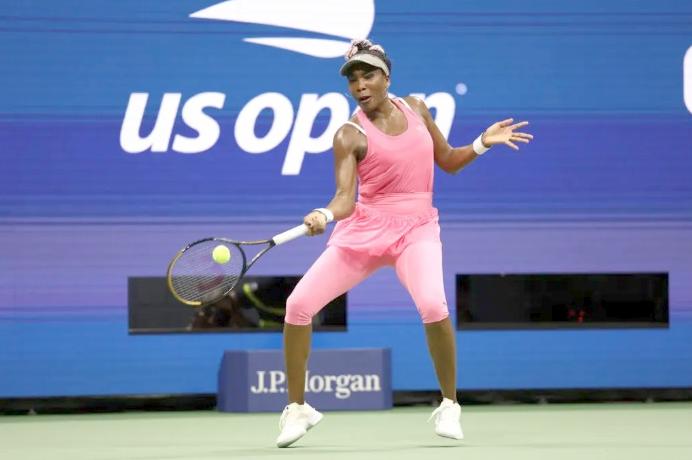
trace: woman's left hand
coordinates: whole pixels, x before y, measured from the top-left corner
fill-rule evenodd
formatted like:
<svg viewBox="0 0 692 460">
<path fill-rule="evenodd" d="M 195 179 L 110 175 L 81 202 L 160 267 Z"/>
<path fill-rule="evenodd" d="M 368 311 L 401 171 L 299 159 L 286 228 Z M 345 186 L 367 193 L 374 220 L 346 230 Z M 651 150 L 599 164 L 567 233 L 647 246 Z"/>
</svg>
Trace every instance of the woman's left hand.
<svg viewBox="0 0 692 460">
<path fill-rule="evenodd" d="M 493 124 L 484 132 L 481 139 L 483 144 L 487 147 L 502 144 L 506 145 L 518 151 L 520 149 L 514 142 L 528 143 L 534 138 L 531 134 L 515 131 L 529 124 L 529 121 L 523 121 L 512 125 L 513 119 L 511 118 Z"/>
</svg>

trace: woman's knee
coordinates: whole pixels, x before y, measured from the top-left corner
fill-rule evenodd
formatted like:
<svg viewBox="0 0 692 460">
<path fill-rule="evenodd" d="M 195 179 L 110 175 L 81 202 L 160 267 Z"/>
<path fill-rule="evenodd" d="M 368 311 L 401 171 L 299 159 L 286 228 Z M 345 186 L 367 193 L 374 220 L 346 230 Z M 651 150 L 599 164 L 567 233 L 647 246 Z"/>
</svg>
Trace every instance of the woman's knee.
<svg viewBox="0 0 692 460">
<path fill-rule="evenodd" d="M 449 316 L 449 312 L 446 300 L 434 297 L 431 298 L 423 299 L 418 306 L 418 309 L 421 317 L 424 324 L 434 323 L 443 320 Z"/>
<path fill-rule="evenodd" d="M 311 324 L 314 310 L 305 297 L 294 291 L 287 299 L 286 306 L 285 322 L 294 325 L 307 325 Z"/>
</svg>

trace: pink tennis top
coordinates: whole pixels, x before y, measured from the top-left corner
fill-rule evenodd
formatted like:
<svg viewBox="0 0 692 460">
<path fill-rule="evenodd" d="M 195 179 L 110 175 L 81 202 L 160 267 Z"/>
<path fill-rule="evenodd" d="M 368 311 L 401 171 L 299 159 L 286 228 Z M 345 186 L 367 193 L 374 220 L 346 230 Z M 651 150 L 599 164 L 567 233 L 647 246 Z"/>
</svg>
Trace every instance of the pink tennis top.
<svg viewBox="0 0 692 460">
<path fill-rule="evenodd" d="M 360 109 L 355 113 L 367 137 L 367 152 L 365 157 L 358 165 L 358 197 L 355 210 L 351 216 L 337 223 L 327 245 L 343 247 L 377 256 L 389 253 L 396 256 L 409 244 L 423 240 L 439 241 L 438 212 L 432 205 L 434 166 L 433 140 L 421 118 L 402 99 L 392 99 L 393 104 L 406 116 L 407 129 L 400 135 L 387 135 L 372 124 Z"/>
</svg>

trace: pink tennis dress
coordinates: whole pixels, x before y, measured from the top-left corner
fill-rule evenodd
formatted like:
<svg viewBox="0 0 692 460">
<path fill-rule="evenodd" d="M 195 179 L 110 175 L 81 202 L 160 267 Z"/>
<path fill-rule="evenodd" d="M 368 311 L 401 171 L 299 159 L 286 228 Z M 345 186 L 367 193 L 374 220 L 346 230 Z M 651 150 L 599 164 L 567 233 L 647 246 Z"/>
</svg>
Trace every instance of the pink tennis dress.
<svg viewBox="0 0 692 460">
<path fill-rule="evenodd" d="M 433 141 L 424 123 L 403 100 L 392 100 L 406 117 L 407 127 L 404 133 L 396 136 L 387 135 L 374 126 L 363 112 L 357 112 L 357 117 L 366 134 L 368 145 L 366 156 L 358 165 L 359 193 L 355 211 L 348 218 L 338 222 L 328 242 L 328 247 L 307 271 L 287 300 L 285 322 L 295 325 L 309 325 L 316 314 L 330 301 L 355 286 L 379 268 L 388 265 L 393 266 L 399 279 L 411 295 L 424 323 L 433 323 L 447 318 L 449 314 L 444 290 L 440 236 L 437 210 L 432 205 L 434 156 Z"/>
<path fill-rule="evenodd" d="M 368 146 L 366 156 L 358 165 L 358 198 L 355 210 L 351 216 L 337 223 L 327 245 L 346 248 L 374 256 L 390 255 L 396 257 L 411 243 L 425 241 L 439 242 L 438 211 L 432 205 L 432 196 L 434 169 L 433 141 L 426 126 L 417 114 L 402 99 L 391 100 L 406 116 L 407 128 L 401 135 L 387 135 L 372 124 L 362 111 L 358 110 L 356 115 L 366 134 Z"/>
</svg>

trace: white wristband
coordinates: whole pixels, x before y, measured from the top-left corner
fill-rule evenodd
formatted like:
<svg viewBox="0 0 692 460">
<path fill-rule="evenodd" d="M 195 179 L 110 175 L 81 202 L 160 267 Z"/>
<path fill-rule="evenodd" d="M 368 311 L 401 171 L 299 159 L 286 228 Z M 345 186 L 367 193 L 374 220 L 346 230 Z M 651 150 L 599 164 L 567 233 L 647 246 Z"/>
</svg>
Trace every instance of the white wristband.
<svg viewBox="0 0 692 460">
<path fill-rule="evenodd" d="M 482 139 L 483 134 L 480 134 L 474 141 L 472 147 L 474 151 L 477 155 L 481 155 L 488 151 L 491 147 L 487 147 L 483 144 Z"/>
<path fill-rule="evenodd" d="M 334 216 L 332 212 L 328 209 L 326 208 L 317 208 L 312 211 L 316 211 L 322 213 L 326 218 L 328 223 L 332 222 L 334 220 Z"/>
</svg>

